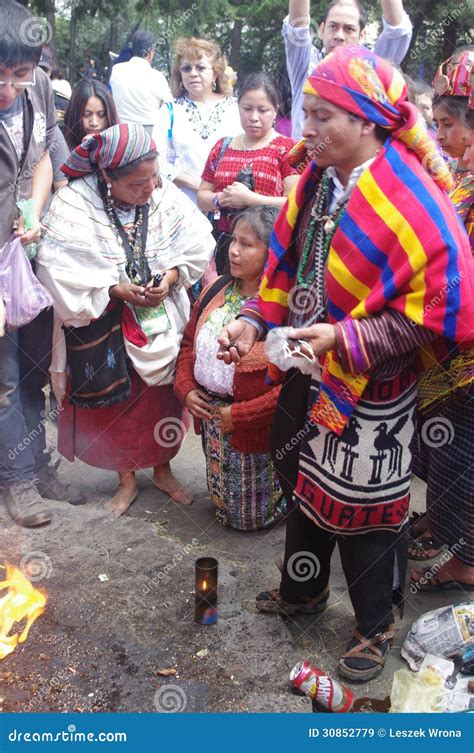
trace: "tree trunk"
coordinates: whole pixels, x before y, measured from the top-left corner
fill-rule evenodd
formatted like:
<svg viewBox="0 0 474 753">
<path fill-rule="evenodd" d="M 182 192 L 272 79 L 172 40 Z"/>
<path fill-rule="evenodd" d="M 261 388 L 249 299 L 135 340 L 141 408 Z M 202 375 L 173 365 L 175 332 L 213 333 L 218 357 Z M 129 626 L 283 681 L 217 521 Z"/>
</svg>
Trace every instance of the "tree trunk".
<svg viewBox="0 0 474 753">
<path fill-rule="evenodd" d="M 446 21 L 449 18 L 449 22 L 444 26 L 443 49 L 443 60 L 445 60 L 451 56 L 454 52 L 456 45 L 458 30 L 458 25 L 456 19 L 453 19 L 452 17 L 447 17 Z"/>
<path fill-rule="evenodd" d="M 113 52 L 121 52 L 117 49 L 118 37 L 118 21 L 117 17 L 112 17 L 110 25 L 109 46 L 109 50 Z"/>
<path fill-rule="evenodd" d="M 235 20 L 232 32 L 231 41 L 231 47 L 230 60 L 229 62 L 233 69 L 237 70 L 239 66 L 241 46 L 242 42 L 242 38 L 243 20 Z"/>
<path fill-rule="evenodd" d="M 57 64 L 56 55 L 56 45 L 55 47 L 56 31 L 55 16 L 56 12 L 55 5 L 55 0 L 44 0 L 44 11 L 47 23 L 47 33 L 45 33 L 45 40 L 50 48 L 53 61 L 55 65 Z"/>
<path fill-rule="evenodd" d="M 423 22 L 426 20 L 428 15 L 427 10 L 427 2 L 418 2 L 417 9 L 418 12 L 412 15 L 412 20 L 413 28 L 412 37 L 408 51 L 402 63 L 402 69 L 413 68 L 413 64 L 417 62 L 417 58 L 412 56 L 412 52 L 415 48 L 415 46 L 423 26 Z"/>
<path fill-rule="evenodd" d="M 76 53 L 76 37 L 77 23 L 79 15 L 79 11 L 73 0 L 71 8 L 71 16 L 69 32 L 69 53 L 67 70 L 68 74 L 68 79 L 73 87 L 78 78 L 77 72 L 78 68 L 75 61 Z"/>
</svg>

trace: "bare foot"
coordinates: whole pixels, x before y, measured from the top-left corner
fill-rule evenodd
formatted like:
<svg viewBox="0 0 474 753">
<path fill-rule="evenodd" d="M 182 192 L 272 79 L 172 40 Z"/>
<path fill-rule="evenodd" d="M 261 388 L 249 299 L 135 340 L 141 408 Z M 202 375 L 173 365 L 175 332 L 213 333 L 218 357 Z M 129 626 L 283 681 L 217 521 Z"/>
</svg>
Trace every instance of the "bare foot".
<svg viewBox="0 0 474 753">
<path fill-rule="evenodd" d="M 120 485 L 116 494 L 106 503 L 104 507 L 115 515 L 115 517 L 119 517 L 125 513 L 136 499 L 139 493 L 136 484 L 135 478 L 133 473 L 130 474 L 120 475 Z"/>
<path fill-rule="evenodd" d="M 453 556 L 450 560 L 444 563 L 436 572 L 436 578 L 439 583 L 446 583 L 452 581 L 472 585 L 474 585 L 474 568 L 460 561 L 457 557 Z M 415 583 L 419 582 L 422 578 L 426 576 L 423 570 L 417 569 L 413 569 L 410 574 L 411 581 Z"/>
<path fill-rule="evenodd" d="M 158 466 L 154 468 L 154 483 L 159 489 L 166 493 L 175 501 L 183 505 L 187 506 L 191 505 L 193 501 L 193 494 L 185 489 L 174 476 L 168 463 Z"/>
</svg>

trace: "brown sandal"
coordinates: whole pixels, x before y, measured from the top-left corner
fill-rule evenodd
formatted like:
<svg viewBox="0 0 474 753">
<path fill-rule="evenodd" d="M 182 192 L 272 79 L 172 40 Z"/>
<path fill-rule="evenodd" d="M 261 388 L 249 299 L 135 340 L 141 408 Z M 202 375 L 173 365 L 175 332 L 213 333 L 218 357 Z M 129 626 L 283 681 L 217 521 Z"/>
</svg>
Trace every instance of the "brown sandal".
<svg viewBox="0 0 474 753">
<path fill-rule="evenodd" d="M 338 666 L 340 674 L 349 679 L 353 680 L 366 681 L 371 679 L 377 675 L 383 670 L 385 663 L 385 659 L 389 651 L 394 634 L 393 626 L 389 626 L 388 630 L 382 633 L 377 634 L 371 638 L 364 637 L 357 628 L 345 654 L 339 659 Z"/>
<path fill-rule="evenodd" d="M 313 597 L 307 597 L 303 602 L 295 603 L 289 603 L 282 599 L 278 589 L 270 590 L 259 593 L 256 599 L 256 607 L 258 612 L 287 615 L 293 615 L 297 613 L 306 614 L 318 614 L 326 609 L 329 596 L 329 588 L 327 585 L 324 590 L 319 594 Z"/>
</svg>

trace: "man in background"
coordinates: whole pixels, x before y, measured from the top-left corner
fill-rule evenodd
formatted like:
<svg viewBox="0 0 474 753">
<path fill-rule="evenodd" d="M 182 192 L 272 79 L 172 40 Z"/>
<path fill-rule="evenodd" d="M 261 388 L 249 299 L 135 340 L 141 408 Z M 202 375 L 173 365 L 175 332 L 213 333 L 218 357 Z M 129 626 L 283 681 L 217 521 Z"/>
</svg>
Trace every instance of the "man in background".
<svg viewBox="0 0 474 753">
<path fill-rule="evenodd" d="M 292 136 L 297 140 L 301 139 L 304 118 L 302 109 L 303 101 L 302 87 L 308 75 L 324 57 L 336 47 L 345 44 L 363 44 L 366 16 L 362 6 L 357 0 L 335 0 L 330 3 L 324 18 L 318 29 L 318 34 L 323 46 L 319 51 L 312 43 L 310 8 L 310 0 L 289 0 L 289 15 L 284 19 L 282 31 L 285 47 L 286 62 L 292 91 Z M 403 5 L 403 0 L 381 0 L 383 29 L 375 45 L 374 52 L 396 64 L 400 64 L 408 51 L 412 35 L 412 25 Z"/>
<path fill-rule="evenodd" d="M 143 125 L 151 135 L 160 108 L 164 102 L 171 101 L 172 97 L 168 84 L 163 74 L 152 68 L 152 63 L 156 49 L 155 37 L 151 31 L 137 31 L 132 37 L 132 57 L 128 62 L 118 63 L 113 66 L 110 80 L 110 84 L 120 121 L 125 123 Z"/>
</svg>

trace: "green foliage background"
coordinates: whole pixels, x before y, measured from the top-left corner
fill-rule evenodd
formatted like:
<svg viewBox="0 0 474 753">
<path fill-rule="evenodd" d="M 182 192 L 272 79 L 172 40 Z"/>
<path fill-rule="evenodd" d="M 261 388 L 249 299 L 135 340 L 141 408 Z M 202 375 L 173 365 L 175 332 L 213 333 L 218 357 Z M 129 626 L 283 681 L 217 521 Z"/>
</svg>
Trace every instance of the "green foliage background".
<svg viewBox="0 0 474 753">
<path fill-rule="evenodd" d="M 67 72 L 72 84 L 78 80 L 87 57 L 92 56 L 99 60 L 105 78 L 110 64 L 108 50 L 119 52 L 137 28 L 149 29 L 157 33 L 158 49 L 154 65 L 167 74 L 172 58 L 173 40 L 180 36 L 194 35 L 212 38 L 220 44 L 239 74 L 262 69 L 276 71 L 284 60 L 283 42 L 280 34 L 282 21 L 287 12 L 288 0 L 180 0 L 80 0 L 33 0 L 25 3 L 35 15 L 46 16 L 53 29 L 57 63 Z M 438 64 L 452 53 L 454 45 L 471 43 L 474 23 L 474 0 L 406 0 L 405 6 L 414 24 L 414 40 L 402 67 L 412 74 L 430 80 Z M 319 0 L 312 3 L 312 29 L 314 33 L 328 3 Z M 364 0 L 369 20 L 380 20 L 380 3 L 376 0 Z"/>
</svg>

